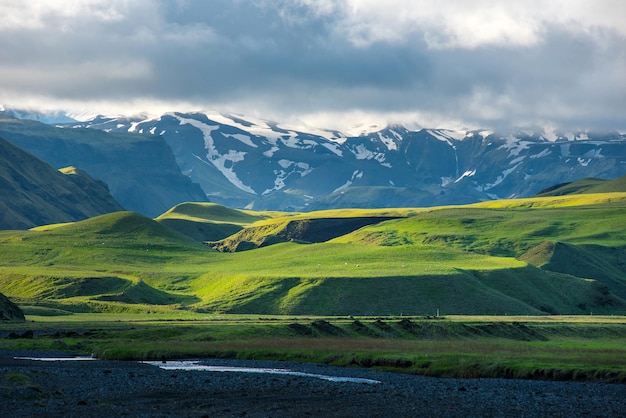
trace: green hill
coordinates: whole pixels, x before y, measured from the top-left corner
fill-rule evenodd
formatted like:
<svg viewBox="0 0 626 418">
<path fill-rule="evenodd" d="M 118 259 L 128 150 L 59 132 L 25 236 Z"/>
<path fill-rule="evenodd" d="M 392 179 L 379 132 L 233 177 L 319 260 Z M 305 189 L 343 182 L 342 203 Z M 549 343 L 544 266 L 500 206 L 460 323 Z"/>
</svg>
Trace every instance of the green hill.
<svg viewBox="0 0 626 418">
<path fill-rule="evenodd" d="M 358 230 L 353 233 L 337 238 L 336 242 L 367 243 L 381 245 L 425 244 L 445 248 L 451 247 L 486 254 L 516 257 L 521 255 L 533 246 L 544 240 L 556 240 L 577 244 L 594 244 L 613 247 L 626 245 L 626 193 L 608 193 L 601 195 L 586 195 L 566 197 L 526 199 L 488 202 L 484 204 L 426 209 L 413 216 L 383 223 Z"/>
<path fill-rule="evenodd" d="M 199 242 L 214 241 L 218 241 L 236 233 L 241 230 L 244 226 L 268 217 L 261 214 L 228 208 L 218 204 L 201 202 L 188 202 L 177 205 L 155 219 L 159 222 Z"/>
<path fill-rule="evenodd" d="M 543 241 L 521 256 L 520 259 L 545 270 L 568 274 L 584 278 L 592 278 L 605 285 L 610 292 L 626 301 L 626 247 L 613 248 L 595 245 L 584 245 L 578 246 L 560 242 Z"/>
<path fill-rule="evenodd" d="M 121 133 L 99 131 L 95 129 L 75 128 L 59 128 L 31 120 L 13 118 L 7 115 L 0 114 L 0 136 L 55 168 L 74 166 L 83 170 L 93 178 L 106 183 L 112 195 L 124 208 L 151 216 L 156 216 L 179 202 L 192 200 L 203 201 L 207 197 L 200 187 L 182 174 L 172 151 L 162 137 L 125 132 Z"/>
<path fill-rule="evenodd" d="M 277 218 L 270 222 L 264 222 L 260 225 L 252 225 L 212 245 L 220 251 L 242 251 L 283 242 L 294 241 L 309 243 L 315 243 L 324 242 L 336 238 L 368 225 L 375 224 L 394 218 L 393 217 L 368 216 L 364 217 L 355 216 L 338 218 L 331 217 L 319 218 Z"/>
<path fill-rule="evenodd" d="M 44 224 L 75 221 L 106 213 L 123 210 L 122 206 L 111 196 L 107 187 L 104 183 L 94 180 L 84 172 L 71 167 L 59 171 L 19 148 L 0 138 L 0 229 L 25 229 Z"/>
<path fill-rule="evenodd" d="M 538 197 L 559 196 L 571 194 L 607 193 L 610 192 L 626 192 L 626 175 L 619 178 L 611 180 L 595 178 L 587 178 L 575 182 L 560 184 L 541 191 L 537 194 Z"/>
<path fill-rule="evenodd" d="M 298 213 L 271 213 L 239 211 L 212 204 L 187 203 L 176 207 L 154 220 L 132 212 L 118 212 L 73 223 L 47 226 L 28 231 L 0 231 L 0 291 L 24 306 L 69 311 L 145 310 L 155 306 L 210 312 L 323 315 L 434 315 L 438 309 L 442 314 L 577 314 L 626 312 L 626 256 L 626 193 L 605 193 L 485 202 L 473 205 L 418 209 L 351 209 Z M 240 231 L 222 241 L 250 251 L 219 252 L 165 225 L 165 220 L 188 222 L 188 226 L 236 226 Z"/>
<path fill-rule="evenodd" d="M 28 231 L 0 231 L 0 245 L 3 249 L 0 266 L 0 290 L 27 305 L 54 301 L 64 307 L 71 306 L 78 310 L 102 309 L 100 304 L 89 303 L 97 300 L 131 303 L 163 304 L 184 303 L 197 300 L 192 295 L 182 294 L 176 282 L 177 276 L 184 273 L 183 267 L 190 260 L 199 260 L 211 250 L 145 216 L 132 212 L 116 212 L 73 223 L 51 225 Z M 161 277 L 167 278 L 169 284 L 158 290 L 145 281 L 155 280 Z"/>
</svg>

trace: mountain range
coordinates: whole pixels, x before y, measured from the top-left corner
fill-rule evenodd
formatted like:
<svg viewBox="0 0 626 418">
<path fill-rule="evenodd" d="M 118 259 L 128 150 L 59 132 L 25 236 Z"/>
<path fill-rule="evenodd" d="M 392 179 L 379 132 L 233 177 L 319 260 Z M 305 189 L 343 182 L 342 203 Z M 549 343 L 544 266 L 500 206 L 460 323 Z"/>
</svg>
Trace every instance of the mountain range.
<svg viewBox="0 0 626 418">
<path fill-rule="evenodd" d="M 160 136 L 169 144 L 183 173 L 201 186 L 209 200 L 232 207 L 260 210 L 315 210 L 343 207 L 407 207 L 461 204 L 504 198 L 529 197 L 551 186 L 587 177 L 616 178 L 626 174 L 626 136 L 618 132 L 576 132 L 570 133 L 521 131 L 499 132 L 483 130 L 409 129 L 403 126 L 365 127 L 349 134 L 328 130 L 291 127 L 273 122 L 235 115 L 212 113 L 181 113 L 173 112 L 154 117 L 99 117 L 62 126 L 97 129 L 112 132 L 130 132 Z"/>
<path fill-rule="evenodd" d="M 5 109 L 0 121 L 0 135 L 56 167 L 73 165 L 106 182 L 115 198 L 126 208 L 153 217 L 183 201 L 209 201 L 231 207 L 259 210 L 308 211 L 334 208 L 419 207 L 471 203 L 495 199 L 533 196 L 547 188 L 585 178 L 612 179 L 626 174 L 626 135 L 618 132 L 553 132 L 525 130 L 496 131 L 482 130 L 410 129 L 404 126 L 364 126 L 352 132 L 296 127 L 259 119 L 229 114 L 198 112 L 174 112 L 153 116 L 83 117 L 81 121 L 67 122 L 72 118 L 57 111 L 53 116 Z M 11 118 L 7 115 L 39 119 L 48 123 Z"/>
<path fill-rule="evenodd" d="M 157 216 L 181 201 L 199 201 L 206 200 L 206 196 L 200 187 L 181 173 L 170 148 L 161 137 L 155 136 L 124 133 L 109 133 L 91 129 L 64 129 L 32 120 L 23 120 L 0 114 L 0 136 L 55 168 L 73 166 L 88 173 L 92 178 L 105 182 L 111 194 L 122 207 L 150 216 Z"/>
</svg>

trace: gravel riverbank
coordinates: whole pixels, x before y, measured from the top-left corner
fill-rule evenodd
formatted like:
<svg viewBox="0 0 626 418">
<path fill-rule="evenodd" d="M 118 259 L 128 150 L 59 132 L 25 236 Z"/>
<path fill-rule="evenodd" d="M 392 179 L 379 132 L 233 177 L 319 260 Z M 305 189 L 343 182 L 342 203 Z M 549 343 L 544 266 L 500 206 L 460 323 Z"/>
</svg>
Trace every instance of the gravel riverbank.
<svg viewBox="0 0 626 418">
<path fill-rule="evenodd" d="M 478 416 L 501 417 L 615 417 L 626 414 L 626 385 L 614 384 L 492 379 L 442 379 L 302 363 L 202 359 L 200 364 L 233 367 L 255 367 L 287 369 L 308 374 L 347 377 L 375 380 L 381 383 L 337 382 L 310 376 L 229 372 L 169 370 L 137 362 L 105 361 L 61 361 L 55 362 L 15 359 L 16 356 L 28 356 L 34 353 L 13 353 L 0 351 L 0 417 L 74 417 L 101 416 L 154 417 L 300 417 L 304 416 L 327 417 L 411 417 L 422 416 L 461 417 Z"/>
</svg>

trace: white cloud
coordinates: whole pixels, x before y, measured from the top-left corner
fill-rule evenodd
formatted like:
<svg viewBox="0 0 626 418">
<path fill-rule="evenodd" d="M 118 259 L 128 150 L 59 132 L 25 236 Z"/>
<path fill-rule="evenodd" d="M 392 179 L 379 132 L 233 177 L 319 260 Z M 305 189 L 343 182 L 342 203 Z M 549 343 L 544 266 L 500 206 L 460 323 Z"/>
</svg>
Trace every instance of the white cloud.
<svg viewBox="0 0 626 418">
<path fill-rule="evenodd" d="M 375 42 L 410 42 L 416 34 L 421 35 L 431 48 L 474 48 L 492 45 L 509 46 L 529 46 L 540 42 L 546 27 L 557 24 L 565 26 L 574 31 L 590 31 L 596 28 L 603 28 L 626 36 L 626 11 L 622 0 L 527 0 L 505 1 L 481 0 L 442 0 L 438 1 L 424 0 L 347 0 L 335 2 L 345 7 L 318 7 L 307 3 L 319 13 L 334 13 L 338 10 L 342 11 L 341 23 L 336 29 L 358 46 L 366 46 Z"/>
<path fill-rule="evenodd" d="M 1 0 L 0 5 L 0 26 L 0 30 L 13 30 L 18 29 L 33 30 L 45 28 L 51 23 L 59 20 L 70 21 L 76 19 L 87 21 L 94 20 L 108 22 L 124 20 L 128 1 L 114 0 L 82 0 L 78 1 L 64 0 L 35 0 L 21 1 Z M 71 26 L 65 26 L 66 31 Z"/>
<path fill-rule="evenodd" d="M 463 128 L 525 123 L 610 125 L 625 130 L 626 95 L 626 13 L 622 0 L 277 0 L 32 0 L 26 1 L 0 0 L 0 100 L 6 104 L 60 106 L 79 110 L 96 106 L 104 113 L 211 109 L 285 121 L 305 122 L 310 125 L 343 129 L 362 123 L 408 122 L 429 127 Z"/>
</svg>

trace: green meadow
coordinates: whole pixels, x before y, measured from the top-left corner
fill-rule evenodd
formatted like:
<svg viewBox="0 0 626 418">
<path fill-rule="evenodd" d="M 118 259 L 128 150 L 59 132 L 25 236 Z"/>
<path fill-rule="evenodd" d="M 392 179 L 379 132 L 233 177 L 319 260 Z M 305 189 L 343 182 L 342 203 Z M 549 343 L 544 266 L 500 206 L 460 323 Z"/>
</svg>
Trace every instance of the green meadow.
<svg viewBox="0 0 626 418">
<path fill-rule="evenodd" d="M 626 319 L 622 317 L 577 316 L 541 317 L 449 317 L 445 318 L 401 317 L 328 317 L 229 315 L 183 313 L 170 310 L 157 309 L 139 314 L 120 313 L 74 314 L 66 317 L 29 315 L 27 323 L 8 323 L 4 330 L 11 336 L 0 340 L 0 350 L 25 350 L 64 351 L 70 354 L 94 356 L 105 359 L 131 360 L 195 358 L 207 357 L 222 358 L 288 360 L 320 363 L 348 367 L 365 367 L 397 372 L 442 377 L 497 377 L 564 380 L 584 380 L 626 383 Z"/>
<path fill-rule="evenodd" d="M 445 315 L 583 314 L 594 313 L 622 314 L 626 312 L 626 270 L 622 261 L 626 242 L 626 193 L 603 193 L 490 202 L 466 206 L 423 209 L 339 210 L 315 212 L 308 214 L 240 211 L 213 204 L 182 204 L 155 220 L 130 212 L 113 213 L 74 223 L 44 226 L 28 231 L 0 231 L 0 291 L 24 307 L 43 307 L 70 312 L 136 312 L 139 304 L 163 306 L 194 312 L 289 315 L 431 315 L 438 310 Z M 193 226 L 205 232 L 213 226 L 234 225 L 239 230 L 218 240 L 197 240 Z M 179 219 L 187 222 L 181 230 L 163 221 Z M 568 261 L 574 253 L 578 262 L 573 272 Z"/>
<path fill-rule="evenodd" d="M 507 377 L 625 381 L 626 297 L 626 193 L 614 192 L 507 200 L 438 208 L 346 209 L 301 213 L 242 211 L 206 203 L 184 203 L 153 219 L 131 212 L 112 213 L 79 222 L 38 227 L 27 231 L 0 231 L 0 292 L 19 305 L 28 317 L 26 322 L 4 323 L 0 349 L 32 349 L 61 350 L 107 358 L 132 359 L 216 356 L 221 357 L 286 359 L 378 368 L 436 376 Z"/>
</svg>

